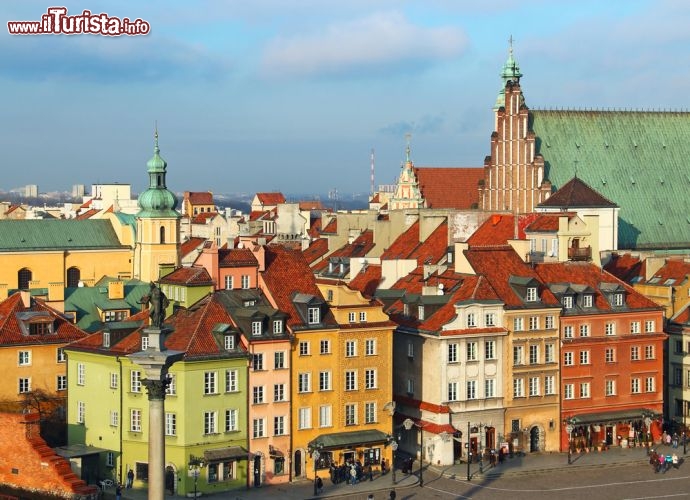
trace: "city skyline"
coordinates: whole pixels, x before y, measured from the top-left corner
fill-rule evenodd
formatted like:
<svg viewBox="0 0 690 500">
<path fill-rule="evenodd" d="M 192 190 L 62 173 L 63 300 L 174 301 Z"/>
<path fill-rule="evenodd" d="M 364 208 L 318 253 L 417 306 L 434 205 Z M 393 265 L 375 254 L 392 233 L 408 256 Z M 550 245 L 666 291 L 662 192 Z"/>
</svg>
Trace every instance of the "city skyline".
<svg viewBox="0 0 690 500">
<path fill-rule="evenodd" d="M 168 186 L 175 191 L 253 192 L 278 190 L 286 193 L 323 192 L 362 193 L 370 190 L 370 153 L 375 149 L 376 185 L 392 183 L 405 156 L 406 134 L 411 134 L 412 160 L 419 166 L 483 166 L 493 128 L 493 106 L 502 83 L 498 75 L 508 53 L 509 36 L 521 68 L 527 105 L 531 108 L 681 109 L 688 69 L 682 64 L 688 14 L 682 2 L 635 1 L 612 5 L 587 2 L 462 3 L 440 0 L 431 2 L 355 1 L 342 5 L 327 2 L 266 0 L 255 3 L 207 1 L 190 6 L 183 2 L 99 2 L 65 2 L 70 15 L 84 11 L 145 20 L 151 27 L 148 35 L 113 37 L 81 35 L 3 36 L 1 87 L 7 97 L 0 161 L 4 164 L 3 191 L 37 183 L 41 191 L 70 190 L 73 184 L 129 183 L 137 193 L 146 185 L 146 161 L 152 156 L 154 124 L 157 120 L 162 155 L 168 162 Z M 0 8 L 4 21 L 39 20 L 51 5 L 33 1 L 4 3 Z"/>
</svg>

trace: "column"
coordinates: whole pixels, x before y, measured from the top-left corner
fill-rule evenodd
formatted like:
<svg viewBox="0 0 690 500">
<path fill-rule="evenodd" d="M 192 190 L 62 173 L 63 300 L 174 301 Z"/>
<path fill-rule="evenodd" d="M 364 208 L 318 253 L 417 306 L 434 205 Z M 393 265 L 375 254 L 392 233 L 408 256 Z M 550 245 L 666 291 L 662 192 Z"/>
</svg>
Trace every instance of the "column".
<svg viewBox="0 0 690 500">
<path fill-rule="evenodd" d="M 164 403 L 167 380 L 145 379 L 141 382 L 146 388 L 148 393 L 149 407 L 149 441 L 148 445 L 149 469 L 149 489 L 148 500 L 163 500 L 165 489 L 165 463 L 164 428 Z"/>
</svg>

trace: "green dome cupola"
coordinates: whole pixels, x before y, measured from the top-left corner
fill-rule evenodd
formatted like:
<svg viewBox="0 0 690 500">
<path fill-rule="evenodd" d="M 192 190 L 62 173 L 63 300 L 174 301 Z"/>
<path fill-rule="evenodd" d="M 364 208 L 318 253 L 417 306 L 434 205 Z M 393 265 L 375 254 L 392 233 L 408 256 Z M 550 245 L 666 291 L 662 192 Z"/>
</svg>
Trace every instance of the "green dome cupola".
<svg viewBox="0 0 690 500">
<path fill-rule="evenodd" d="M 503 66 L 500 76 L 503 82 L 503 84 L 499 92 L 494 108 L 496 110 L 505 105 L 505 88 L 508 82 L 511 81 L 518 84 L 520 79 L 523 76 L 518 65 L 513 56 L 513 49 L 512 44 L 513 40 L 511 35 L 509 42 L 509 54 L 507 59 Z"/>
<path fill-rule="evenodd" d="M 158 133 L 156 128 L 154 139 L 154 155 L 147 163 L 147 169 L 149 177 L 149 185 L 148 189 L 141 193 L 138 199 L 138 205 L 140 209 L 137 217 L 176 217 L 180 215 L 175 211 L 178 201 L 174 194 L 166 188 L 166 173 L 167 163 L 160 155 L 160 149 L 158 143 Z"/>
</svg>

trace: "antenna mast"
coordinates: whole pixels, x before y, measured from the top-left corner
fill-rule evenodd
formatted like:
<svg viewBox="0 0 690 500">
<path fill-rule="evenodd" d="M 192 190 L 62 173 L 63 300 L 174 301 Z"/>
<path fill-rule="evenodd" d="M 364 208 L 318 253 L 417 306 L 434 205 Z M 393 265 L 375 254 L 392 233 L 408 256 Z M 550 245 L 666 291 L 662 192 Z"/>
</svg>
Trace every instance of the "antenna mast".
<svg viewBox="0 0 690 500">
<path fill-rule="evenodd" d="M 370 164 L 370 193 L 373 197 L 375 190 L 375 178 L 374 174 L 375 170 L 375 152 L 374 148 L 371 149 Z"/>
</svg>

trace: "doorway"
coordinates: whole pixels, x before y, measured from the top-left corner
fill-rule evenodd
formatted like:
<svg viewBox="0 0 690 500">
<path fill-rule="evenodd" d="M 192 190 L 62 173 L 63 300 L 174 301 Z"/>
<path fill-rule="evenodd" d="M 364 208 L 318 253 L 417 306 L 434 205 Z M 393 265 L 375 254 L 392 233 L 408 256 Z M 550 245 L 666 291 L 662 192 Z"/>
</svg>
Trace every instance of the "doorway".
<svg viewBox="0 0 690 500">
<path fill-rule="evenodd" d="M 489 428 L 486 428 L 485 443 L 485 447 L 490 449 L 494 449 L 496 448 L 495 437 L 495 428 L 491 427 L 487 427 Z"/>
<path fill-rule="evenodd" d="M 254 486 L 258 488 L 261 484 L 261 456 L 257 455 L 254 459 Z"/>
<path fill-rule="evenodd" d="M 173 466 L 167 466 L 165 472 L 165 486 L 166 490 L 170 492 L 171 496 L 175 494 L 175 483 L 176 485 L 175 476 L 175 472 Z"/>
<path fill-rule="evenodd" d="M 302 475 L 302 455 L 301 450 L 297 450 L 295 453 L 294 459 L 294 463 L 295 477 L 301 477 Z"/>
<path fill-rule="evenodd" d="M 530 431 L 530 452 L 536 452 L 540 451 L 539 434 L 539 428 L 535 425 Z"/>
</svg>

